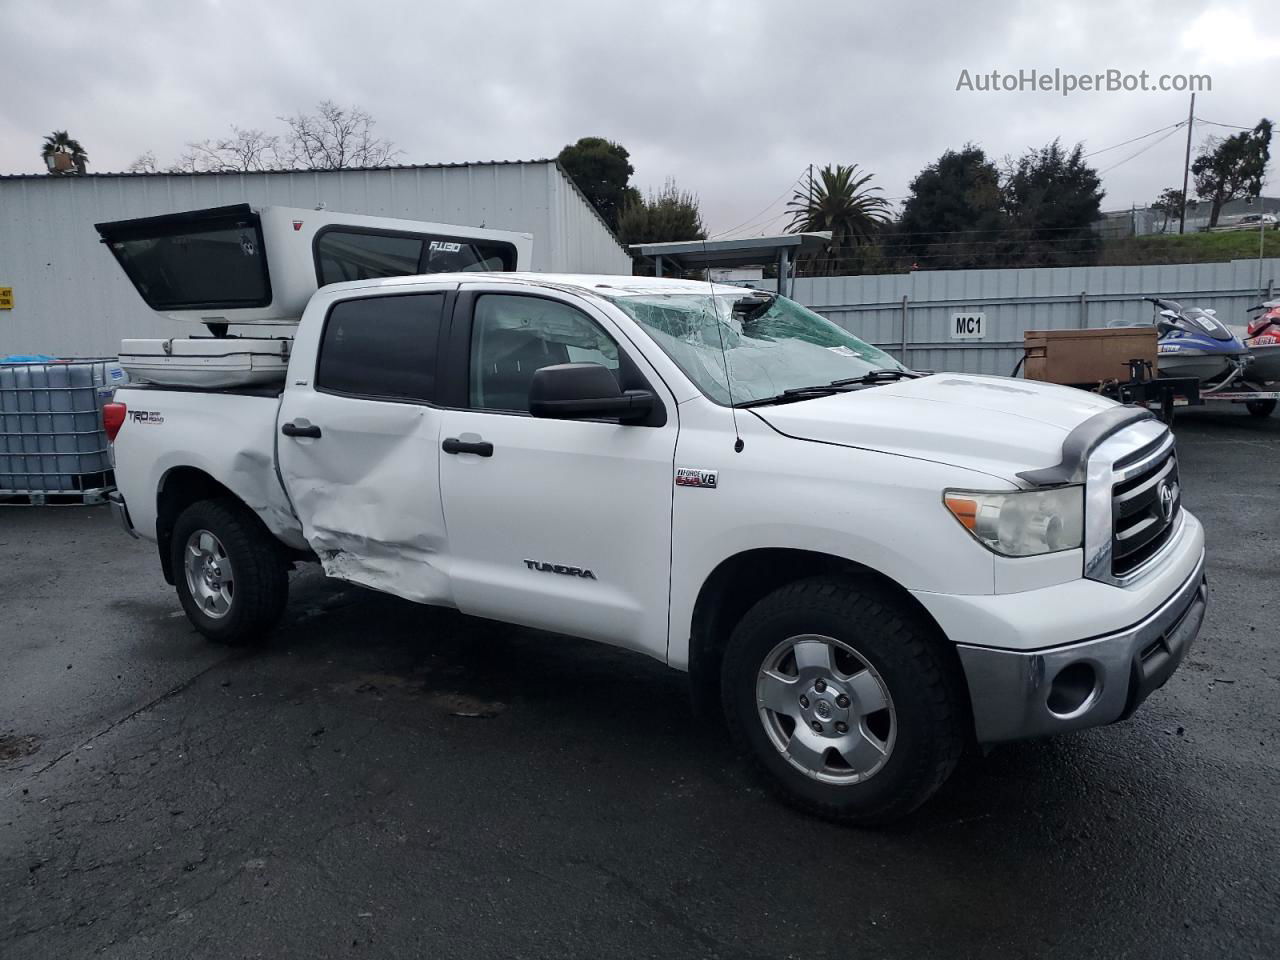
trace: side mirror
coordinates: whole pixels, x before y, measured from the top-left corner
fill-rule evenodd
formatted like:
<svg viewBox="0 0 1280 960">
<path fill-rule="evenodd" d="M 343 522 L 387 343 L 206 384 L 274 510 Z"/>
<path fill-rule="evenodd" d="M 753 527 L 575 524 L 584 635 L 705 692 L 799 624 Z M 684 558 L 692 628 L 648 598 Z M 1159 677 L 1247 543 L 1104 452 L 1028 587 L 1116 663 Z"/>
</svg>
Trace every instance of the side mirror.
<svg viewBox="0 0 1280 960">
<path fill-rule="evenodd" d="M 584 362 L 553 365 L 541 368 L 534 373 L 529 390 L 529 412 L 533 417 L 569 420 L 616 419 L 624 423 L 645 419 L 653 408 L 656 397 L 647 390 L 622 391 L 613 373 L 601 364 Z"/>
</svg>

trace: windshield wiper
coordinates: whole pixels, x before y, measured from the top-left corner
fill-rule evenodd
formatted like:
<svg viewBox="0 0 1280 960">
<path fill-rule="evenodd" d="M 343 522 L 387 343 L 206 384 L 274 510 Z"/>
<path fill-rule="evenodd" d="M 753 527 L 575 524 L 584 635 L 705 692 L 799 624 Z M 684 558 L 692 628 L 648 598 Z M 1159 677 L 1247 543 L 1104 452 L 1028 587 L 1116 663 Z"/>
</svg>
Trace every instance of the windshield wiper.
<svg viewBox="0 0 1280 960">
<path fill-rule="evenodd" d="M 923 375 L 911 371 L 889 368 L 877 368 L 859 377 L 839 379 L 824 385 L 815 385 L 789 388 L 776 395 L 742 402 L 733 405 L 738 408 L 746 408 L 791 402 L 842 392 L 849 392 L 860 387 L 903 379 L 916 378 Z"/>
<path fill-rule="evenodd" d="M 847 386 L 857 384 L 873 384 L 883 382 L 890 382 L 902 379 L 918 378 L 924 375 L 913 371 L 894 368 L 877 368 L 859 377 L 842 379 L 831 382 L 830 386 Z"/>
<path fill-rule="evenodd" d="M 852 386 L 830 384 L 798 387 L 786 389 L 777 395 L 745 401 L 733 405 L 738 408 L 745 408 L 790 402 L 852 390 Z"/>
</svg>

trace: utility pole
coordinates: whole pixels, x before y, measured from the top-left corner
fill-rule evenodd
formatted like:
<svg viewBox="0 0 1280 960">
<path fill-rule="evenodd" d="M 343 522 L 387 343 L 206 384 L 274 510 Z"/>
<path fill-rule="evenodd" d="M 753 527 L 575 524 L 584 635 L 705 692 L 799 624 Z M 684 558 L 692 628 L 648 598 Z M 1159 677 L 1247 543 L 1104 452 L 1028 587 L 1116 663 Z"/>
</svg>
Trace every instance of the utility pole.
<svg viewBox="0 0 1280 960">
<path fill-rule="evenodd" d="M 1187 193 L 1194 115 L 1195 93 L 1192 92 L 1190 102 L 1190 107 L 1187 126 L 1188 126 L 1186 148 L 1184 162 L 1184 174 L 1182 190 L 1182 202 L 1180 215 L 1179 234 L 1185 234 L 1185 218 L 1187 202 Z"/>
</svg>

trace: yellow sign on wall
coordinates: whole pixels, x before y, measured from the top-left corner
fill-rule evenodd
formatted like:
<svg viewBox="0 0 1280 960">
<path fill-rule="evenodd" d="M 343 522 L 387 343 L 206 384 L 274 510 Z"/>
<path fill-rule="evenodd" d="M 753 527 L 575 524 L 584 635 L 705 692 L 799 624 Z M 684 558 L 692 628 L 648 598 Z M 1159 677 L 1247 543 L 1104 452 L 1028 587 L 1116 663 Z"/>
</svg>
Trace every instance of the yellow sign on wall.
<svg viewBox="0 0 1280 960">
<path fill-rule="evenodd" d="M 0 287 L 0 310 L 9 310 L 13 308 L 13 292 L 11 287 Z"/>
</svg>

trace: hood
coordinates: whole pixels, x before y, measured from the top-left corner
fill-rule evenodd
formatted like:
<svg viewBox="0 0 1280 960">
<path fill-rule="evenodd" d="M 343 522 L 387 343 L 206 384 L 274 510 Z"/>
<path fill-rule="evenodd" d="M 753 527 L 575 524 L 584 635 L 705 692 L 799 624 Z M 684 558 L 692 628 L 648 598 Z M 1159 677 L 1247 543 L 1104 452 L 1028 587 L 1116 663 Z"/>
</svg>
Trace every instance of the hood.
<svg viewBox="0 0 1280 960">
<path fill-rule="evenodd" d="M 799 439 L 874 450 L 973 469 L 1011 481 L 1018 471 L 1052 466 L 1060 462 L 1064 437 L 1078 424 L 1117 404 L 1110 400 L 1082 390 L 1035 381 L 946 373 L 776 406 L 755 407 L 751 411 L 779 432 Z"/>
</svg>

